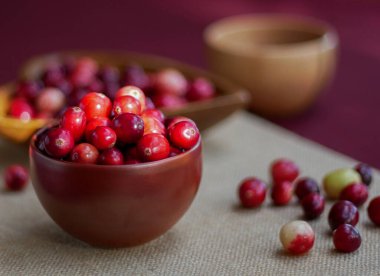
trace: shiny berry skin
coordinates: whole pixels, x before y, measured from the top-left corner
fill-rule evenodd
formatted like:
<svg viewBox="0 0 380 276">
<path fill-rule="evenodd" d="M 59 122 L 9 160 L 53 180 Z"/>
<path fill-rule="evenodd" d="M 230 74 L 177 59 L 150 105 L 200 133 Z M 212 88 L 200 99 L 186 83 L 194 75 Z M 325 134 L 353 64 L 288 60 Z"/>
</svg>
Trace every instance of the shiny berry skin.
<svg viewBox="0 0 380 276">
<path fill-rule="evenodd" d="M 35 112 L 33 108 L 25 99 L 20 98 L 16 98 L 12 100 L 11 99 L 9 111 L 10 116 L 17 118 L 23 121 L 27 121 L 31 120 L 34 116 Z"/>
<path fill-rule="evenodd" d="M 359 213 L 357 208 L 352 202 L 344 200 L 340 200 L 334 204 L 330 210 L 328 217 L 328 221 L 331 229 L 334 230 L 339 226 L 343 224 L 350 224 L 354 226 L 358 223 L 359 219 Z"/>
<path fill-rule="evenodd" d="M 189 118 L 182 116 L 175 116 L 177 117 L 168 118 L 165 120 L 165 124 L 168 129 L 170 128 L 177 123 L 183 121 L 187 121 L 193 123 L 195 126 L 195 122 Z"/>
<path fill-rule="evenodd" d="M 115 99 L 113 105 L 112 110 L 115 115 L 119 115 L 125 113 L 131 113 L 139 115 L 141 112 L 141 106 L 138 100 L 131 96 L 120 96 Z"/>
<path fill-rule="evenodd" d="M 359 232 L 356 228 L 349 224 L 341 224 L 333 233 L 333 242 L 336 249 L 337 250 L 344 253 L 350 253 L 355 251 L 360 247 L 361 243 L 361 237 Z"/>
<path fill-rule="evenodd" d="M 37 96 L 39 94 L 42 87 L 42 85 L 37 81 L 31 81 L 27 80 L 29 81 L 23 81 L 19 82 L 15 90 L 15 95 L 18 97 L 24 98 L 30 101 L 33 101 Z"/>
<path fill-rule="evenodd" d="M 213 98 L 215 95 L 215 89 L 212 83 L 208 80 L 204 78 L 196 78 L 190 85 L 188 91 L 186 95 L 186 98 L 190 101 L 197 101 L 209 99 Z"/>
<path fill-rule="evenodd" d="M 273 162 L 271 166 L 271 173 L 274 184 L 278 184 L 285 181 L 293 182 L 298 176 L 300 172 L 299 168 L 298 167 L 293 161 L 287 159 L 281 158 L 283 159 L 278 159 Z"/>
<path fill-rule="evenodd" d="M 91 92 L 87 94 L 81 99 L 79 106 L 86 114 L 87 119 L 89 120 L 98 117 L 107 117 L 109 116 L 111 112 L 112 106 L 111 102 L 109 98 L 103 94 L 94 92 Z"/>
<path fill-rule="evenodd" d="M 74 138 L 75 141 L 79 141 L 84 133 L 84 132 L 86 128 L 86 123 L 87 121 L 86 116 L 83 110 L 78 107 L 68 107 L 64 113 L 61 118 L 60 126 L 61 128 L 69 130 L 73 134 Z"/>
<path fill-rule="evenodd" d="M 170 148 L 170 152 L 169 157 L 172 157 L 182 154 L 184 151 L 175 147 L 171 146 Z"/>
<path fill-rule="evenodd" d="M 75 146 L 70 154 L 70 161 L 75 162 L 73 163 L 91 164 L 95 164 L 97 161 L 99 156 L 99 152 L 96 147 L 88 143 L 82 143 Z"/>
<path fill-rule="evenodd" d="M 90 120 L 88 120 L 85 129 L 85 136 L 87 141 L 90 141 L 91 137 L 90 139 L 91 134 L 96 127 L 101 126 L 111 126 L 112 124 L 111 120 L 105 117 L 97 117 L 99 118 L 94 118 Z"/>
<path fill-rule="evenodd" d="M 320 190 L 318 184 L 314 179 L 307 177 L 297 180 L 295 186 L 295 194 L 300 201 L 306 196 L 311 193 L 320 193 Z"/>
<path fill-rule="evenodd" d="M 355 169 L 360 175 L 363 183 L 368 186 L 371 184 L 373 175 L 371 167 L 363 163 L 360 163 L 355 166 Z"/>
<path fill-rule="evenodd" d="M 28 170 L 23 166 L 21 165 L 15 165 L 17 164 L 9 166 L 5 169 L 4 174 L 4 181 L 6 189 L 13 191 L 19 191 L 25 188 L 28 182 L 29 178 Z"/>
<path fill-rule="evenodd" d="M 127 86 L 120 88 L 117 92 L 114 99 L 116 99 L 123 96 L 130 96 L 137 100 L 139 103 L 141 108 L 141 112 L 145 110 L 146 108 L 146 101 L 144 92 L 139 88 L 135 86 Z"/>
<path fill-rule="evenodd" d="M 243 207 L 247 208 L 251 208 L 260 206 L 264 201 L 266 196 L 267 189 L 266 184 L 262 181 L 256 178 L 248 178 L 242 181 L 239 187 L 238 193 L 240 201 Z"/>
<path fill-rule="evenodd" d="M 144 130 L 144 123 L 140 116 L 130 113 L 124 113 L 115 117 L 112 122 L 112 127 L 115 132 L 117 136 L 117 140 L 124 144 L 128 144 L 135 143 L 143 136 Z"/>
<path fill-rule="evenodd" d="M 38 96 L 36 100 L 36 105 L 37 109 L 41 112 L 56 113 L 64 107 L 66 99 L 65 98 L 65 94 L 60 90 L 56 88 L 48 87 L 50 88 L 44 88 Z"/>
<path fill-rule="evenodd" d="M 315 235 L 313 230 L 307 222 L 298 220 L 287 223 L 283 226 L 280 231 L 280 240 L 285 250 L 292 254 L 298 255 L 303 254 L 309 251 L 313 247 L 315 239 Z"/>
<path fill-rule="evenodd" d="M 169 94 L 177 96 L 184 96 L 187 90 L 188 86 L 187 80 L 186 79 L 182 73 L 175 69 L 168 68 L 160 71 L 154 75 L 154 87 L 160 95 L 161 94 Z"/>
<path fill-rule="evenodd" d="M 166 129 L 163 123 L 162 123 L 154 117 L 142 116 L 141 117 L 144 122 L 144 135 L 152 133 L 157 133 L 162 135 L 166 135 Z"/>
<path fill-rule="evenodd" d="M 110 148 L 111 148 L 115 145 L 117 138 L 115 131 L 110 127 L 104 126 L 98 126 L 91 133 L 89 142 L 93 145 L 99 150 L 104 150 Z"/>
<path fill-rule="evenodd" d="M 45 150 L 49 156 L 56 158 L 60 158 L 64 157 L 69 154 L 74 147 L 74 138 L 71 132 L 62 128 L 54 128 L 49 130 L 46 134 L 44 141 L 45 146 Z"/>
<path fill-rule="evenodd" d="M 377 196 L 371 200 L 369 205 L 367 209 L 368 216 L 373 223 L 378 226 L 380 226 L 380 196 Z"/>
<path fill-rule="evenodd" d="M 160 107 L 174 108 L 178 108 L 184 106 L 186 103 L 186 101 L 182 98 L 178 96 L 168 94 L 165 94 L 161 95 L 156 95 L 152 97 L 152 100 L 155 106 Z"/>
<path fill-rule="evenodd" d="M 364 204 L 365 202 L 368 198 L 368 188 L 365 184 L 361 183 L 353 183 L 348 186 L 344 188 L 340 195 L 340 199 L 349 201 L 353 203 L 358 207 Z"/>
<path fill-rule="evenodd" d="M 124 158 L 122 153 L 121 152 L 121 151 L 114 147 L 115 148 L 110 148 L 103 151 L 101 153 L 98 160 L 98 164 L 107 165 L 120 165 L 124 164 Z"/>
<path fill-rule="evenodd" d="M 182 121 L 175 124 L 168 129 L 168 134 L 170 142 L 175 146 L 179 148 L 185 149 L 189 149 L 195 146 L 200 138 L 200 134 L 198 129 L 195 124 L 192 123 L 187 121 Z"/>
<path fill-rule="evenodd" d="M 304 212 L 305 218 L 310 219 L 314 219 L 318 217 L 323 213 L 325 205 L 325 200 L 323 196 L 318 193 L 311 193 L 302 198 L 301 205 L 302 207 Z"/>
<path fill-rule="evenodd" d="M 283 205 L 287 205 L 291 200 L 293 196 L 293 185 L 290 181 L 285 181 L 280 183 L 272 186 L 271 196 L 274 205 L 282 206 Z"/>
<path fill-rule="evenodd" d="M 162 135 L 152 133 L 154 134 L 149 134 L 142 137 L 138 142 L 137 147 L 137 151 L 139 156 L 141 160 L 146 161 L 154 161 L 163 159 L 168 157 L 170 153 L 170 145 L 167 139 Z"/>
<path fill-rule="evenodd" d="M 162 123 L 164 123 L 165 117 L 163 113 L 158 109 L 148 109 L 150 110 L 145 110 L 141 115 L 142 117 L 146 116 L 149 117 L 153 117 L 160 121 Z"/>
</svg>

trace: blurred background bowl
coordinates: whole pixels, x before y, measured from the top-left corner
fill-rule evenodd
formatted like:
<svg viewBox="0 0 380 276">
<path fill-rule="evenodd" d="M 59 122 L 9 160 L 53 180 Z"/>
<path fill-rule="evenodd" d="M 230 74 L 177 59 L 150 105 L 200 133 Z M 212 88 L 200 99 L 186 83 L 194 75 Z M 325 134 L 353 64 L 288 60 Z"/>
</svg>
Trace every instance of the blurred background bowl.
<svg viewBox="0 0 380 276">
<path fill-rule="evenodd" d="M 336 65 L 336 52 L 338 44 L 338 38 L 334 29 L 326 23 L 311 18 L 285 15 L 256 15 L 252 14 L 229 17 L 216 22 L 208 26 L 204 32 L 204 39 L 206 47 L 206 54 L 211 71 L 227 78 L 248 89 L 252 94 L 250 108 L 256 112 L 268 116 L 287 116 L 297 114 L 311 105 L 321 90 L 330 80 L 334 73 Z"/>
</svg>

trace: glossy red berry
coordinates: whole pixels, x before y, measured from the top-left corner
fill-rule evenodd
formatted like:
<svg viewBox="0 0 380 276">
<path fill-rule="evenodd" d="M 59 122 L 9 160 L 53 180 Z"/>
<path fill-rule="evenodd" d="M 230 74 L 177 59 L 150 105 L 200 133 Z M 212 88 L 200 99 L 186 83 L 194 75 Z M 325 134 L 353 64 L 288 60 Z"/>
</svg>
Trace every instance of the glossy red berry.
<svg viewBox="0 0 380 276">
<path fill-rule="evenodd" d="M 285 181 L 293 182 L 298 176 L 300 172 L 299 168 L 298 167 L 293 161 L 286 159 L 282 158 L 284 159 L 278 159 L 273 162 L 271 167 L 271 171 L 272 177 L 274 184 L 278 184 Z"/>
<path fill-rule="evenodd" d="M 148 109 L 143 112 L 141 116 L 144 117 L 144 116 L 149 117 L 153 117 L 160 121 L 162 123 L 164 123 L 165 117 L 163 113 L 158 109 Z"/>
<path fill-rule="evenodd" d="M 357 208 L 352 202 L 344 200 L 340 200 L 334 204 L 330 210 L 328 217 L 328 221 L 331 229 L 333 230 L 337 228 L 339 226 L 343 224 L 350 224 L 354 226 L 358 223 L 359 219 L 359 213 Z"/>
<path fill-rule="evenodd" d="M 190 85 L 190 86 L 186 95 L 186 98 L 190 101 L 197 101 L 209 99 L 214 97 L 215 95 L 215 89 L 212 83 L 208 80 L 204 78 L 196 78 Z"/>
<path fill-rule="evenodd" d="M 40 93 L 37 98 L 35 103 L 37 108 L 40 112 L 44 112 L 54 114 L 61 110 L 64 106 L 66 100 L 65 95 L 62 91 L 57 88 L 54 88 L 50 87 L 48 88 L 44 88 Z"/>
<path fill-rule="evenodd" d="M 117 92 L 114 99 L 116 99 L 123 96 L 130 96 L 137 100 L 140 106 L 140 113 L 136 113 L 134 114 L 139 114 L 146 109 L 146 101 L 144 92 L 139 88 L 135 86 L 127 86 L 120 88 Z M 135 113 L 133 112 L 132 112 L 130 113 Z"/>
<path fill-rule="evenodd" d="M 368 188 L 365 184 L 359 183 L 353 183 L 348 186 L 344 188 L 340 195 L 340 199 L 349 201 L 353 203 L 357 206 L 359 207 L 359 206 L 363 205 L 368 198 Z"/>
<path fill-rule="evenodd" d="M 138 142 L 137 147 L 137 151 L 139 156 L 141 160 L 148 161 L 154 161 L 163 159 L 168 157 L 170 153 L 170 145 L 167 139 L 162 135 L 152 133 L 154 134 L 149 134 L 142 137 Z"/>
<path fill-rule="evenodd" d="M 124 158 L 122 153 L 121 152 L 121 151 L 114 147 L 114 148 L 107 149 L 101 152 L 100 157 L 99 155 L 98 163 L 104 165 L 120 165 L 124 164 Z"/>
<path fill-rule="evenodd" d="M 361 243 L 361 237 L 359 232 L 356 228 L 349 224 L 341 224 L 333 233 L 333 242 L 336 249 L 341 252 L 346 253 L 350 253 L 355 251 L 360 247 Z"/>
<path fill-rule="evenodd" d="M 317 193 L 311 193 L 302 198 L 301 205 L 303 209 L 305 217 L 308 219 L 314 219 L 318 217 L 323 213 L 325 205 L 325 201 L 324 197 Z"/>
<path fill-rule="evenodd" d="M 272 187 L 271 196 L 274 205 L 279 205 L 279 206 L 283 205 L 287 205 L 291 200 L 293 196 L 293 185 L 290 181 L 285 181 L 275 185 Z"/>
<path fill-rule="evenodd" d="M 81 100 L 79 106 L 85 113 L 88 120 L 98 117 L 107 117 L 109 116 L 111 112 L 112 106 L 111 102 L 109 98 L 103 94 L 94 92 L 93 92 L 86 94 Z"/>
<path fill-rule="evenodd" d="M 127 144 L 135 143 L 143 136 L 144 130 L 144 123 L 142 119 L 137 115 L 130 113 L 123 113 L 114 118 L 112 122 L 112 127 L 116 133 L 118 141 L 122 143 Z"/>
<path fill-rule="evenodd" d="M 101 126 L 111 126 L 112 124 L 111 120 L 105 117 L 97 117 L 99 118 L 94 118 L 88 121 L 87 122 L 85 129 L 85 136 L 87 141 L 90 141 L 91 137 L 91 134 L 96 127 Z"/>
<path fill-rule="evenodd" d="M 90 164 L 94 164 L 97 162 L 99 154 L 97 148 L 92 145 L 88 143 L 82 143 L 77 145 L 73 148 L 73 149 L 70 155 L 70 161 L 77 163 Z"/>
<path fill-rule="evenodd" d="M 111 148 L 115 145 L 117 138 L 115 131 L 111 128 L 106 126 L 98 126 L 91 133 L 89 142 L 93 145 L 99 150 L 104 150 L 110 148 Z"/>
<path fill-rule="evenodd" d="M 355 169 L 360 175 L 363 183 L 368 186 L 370 185 L 372 181 L 373 175 L 371 167 L 363 163 L 360 163 L 355 166 Z"/>
<path fill-rule="evenodd" d="M 193 123 L 195 126 L 195 122 L 189 118 L 182 116 L 177 116 L 175 117 L 167 118 L 164 123 L 165 123 L 165 124 L 168 130 L 170 128 L 177 123 L 183 121 L 185 121 Z"/>
<path fill-rule="evenodd" d="M 56 158 L 60 158 L 64 157 L 70 153 L 74 146 L 74 138 L 71 132 L 62 128 L 53 128 L 48 131 L 44 139 L 44 144 L 45 150 L 49 156 Z"/>
<path fill-rule="evenodd" d="M 162 135 L 166 135 L 166 129 L 163 123 L 162 123 L 154 117 L 142 116 L 141 117 L 144 122 L 144 135 L 152 133 L 157 133 Z"/>
<path fill-rule="evenodd" d="M 85 112 L 81 109 L 78 107 L 68 107 L 62 116 L 60 124 L 61 128 L 69 130 L 73 134 L 75 141 L 79 141 L 83 135 L 86 128 L 86 121 L 87 123 Z"/>
<path fill-rule="evenodd" d="M 28 170 L 23 166 L 21 165 L 12 165 L 8 167 L 7 167 L 4 172 L 4 181 L 6 189 L 13 191 L 17 191 L 21 190 L 25 188 L 28 182 L 29 178 Z"/>
<path fill-rule="evenodd" d="M 297 180 L 295 186 L 295 194 L 300 201 L 306 196 L 311 193 L 320 193 L 320 190 L 318 184 L 314 179 L 307 177 Z"/>
<path fill-rule="evenodd" d="M 178 148 L 189 149 L 195 146 L 200 138 L 200 134 L 198 129 L 195 124 L 192 123 L 187 121 L 183 121 L 177 123 L 168 129 L 168 135 L 171 143 Z"/>
<path fill-rule="evenodd" d="M 25 99 L 21 98 L 14 98 L 10 103 L 9 112 L 10 116 L 17 118 L 23 121 L 28 121 L 32 119 L 35 115 L 35 112 L 32 106 Z"/>
<path fill-rule="evenodd" d="M 141 112 L 141 106 L 138 100 L 131 96 L 120 96 L 122 97 L 117 97 L 114 101 L 112 110 L 114 115 L 119 115 L 123 113 L 131 113 L 139 115 Z"/>
<path fill-rule="evenodd" d="M 251 208 L 260 206 L 264 201 L 266 196 L 267 189 L 266 184 L 262 181 L 256 178 L 248 178 L 244 180 L 243 181 L 239 187 L 238 193 L 242 206 L 247 208 Z"/>
<path fill-rule="evenodd" d="M 367 210 L 368 215 L 371 221 L 376 225 L 380 226 L 380 196 L 377 196 L 371 200 Z"/>
</svg>

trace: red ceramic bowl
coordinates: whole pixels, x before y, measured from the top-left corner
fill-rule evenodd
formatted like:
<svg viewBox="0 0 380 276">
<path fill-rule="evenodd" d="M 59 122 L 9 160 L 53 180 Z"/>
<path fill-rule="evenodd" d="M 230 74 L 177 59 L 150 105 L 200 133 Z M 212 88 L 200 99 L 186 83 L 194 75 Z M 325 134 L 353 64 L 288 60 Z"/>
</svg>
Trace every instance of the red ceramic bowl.
<svg viewBox="0 0 380 276">
<path fill-rule="evenodd" d="M 56 160 L 42 154 L 35 146 L 36 134 L 32 139 L 29 152 L 30 158 L 30 166 L 33 186 L 42 205 L 53 220 L 64 230 L 73 236 L 91 245 L 102 247 L 124 247 L 133 246 L 145 243 L 158 237 L 170 229 L 182 216 L 190 206 L 197 192 L 200 183 L 202 170 L 201 147 L 201 141 L 192 149 L 180 155 L 163 160 L 142 164 L 113 166 L 78 164 Z"/>
</svg>

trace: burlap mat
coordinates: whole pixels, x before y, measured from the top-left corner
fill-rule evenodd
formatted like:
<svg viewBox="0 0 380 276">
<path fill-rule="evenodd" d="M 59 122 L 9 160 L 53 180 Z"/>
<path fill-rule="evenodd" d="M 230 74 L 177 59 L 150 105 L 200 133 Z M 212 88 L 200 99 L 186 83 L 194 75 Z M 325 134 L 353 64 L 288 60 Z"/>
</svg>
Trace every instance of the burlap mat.
<svg viewBox="0 0 380 276">
<path fill-rule="evenodd" d="M 327 210 L 319 220 L 310 223 L 316 232 L 317 238 L 314 248 L 309 254 L 298 257 L 290 256 L 283 252 L 278 236 L 281 225 L 291 220 L 302 218 L 302 209 L 295 204 L 285 207 L 272 207 L 269 198 L 261 209 L 253 210 L 243 210 L 239 207 L 236 195 L 236 186 L 242 178 L 251 175 L 255 175 L 267 180 L 268 166 L 273 159 L 283 156 L 294 159 L 303 168 L 303 174 L 312 176 L 320 180 L 325 172 L 335 168 L 354 165 L 355 161 L 292 134 L 251 115 L 239 113 L 209 131 L 204 137 L 204 174 L 200 190 L 191 208 L 182 220 L 169 232 L 157 240 L 142 246 L 128 249 L 108 250 L 92 248 L 72 238 L 59 229 L 45 213 L 34 194 L 31 185 L 25 193 L 13 194 L 4 192 L 0 194 L 0 275 L 7 275 L 346 275 L 380 275 L 380 228 L 376 228 L 371 225 L 363 207 L 359 226 L 363 240 L 361 248 L 353 254 L 341 254 L 334 251 L 326 219 Z M 26 150 L 2 143 L 0 161 L 2 165 L 24 158 L 22 153 Z M 380 194 L 380 185 L 376 180 L 371 189 L 371 195 Z"/>
</svg>

